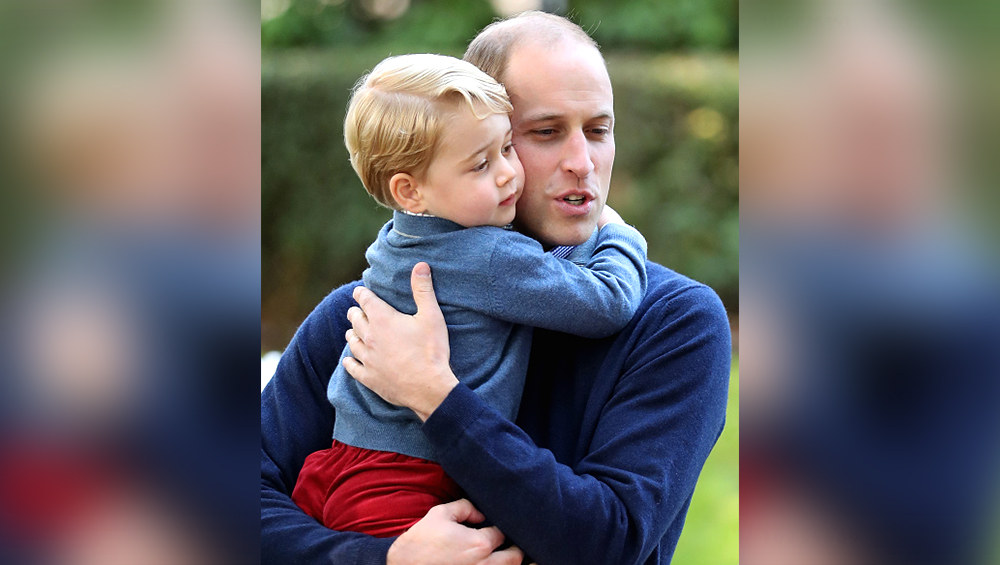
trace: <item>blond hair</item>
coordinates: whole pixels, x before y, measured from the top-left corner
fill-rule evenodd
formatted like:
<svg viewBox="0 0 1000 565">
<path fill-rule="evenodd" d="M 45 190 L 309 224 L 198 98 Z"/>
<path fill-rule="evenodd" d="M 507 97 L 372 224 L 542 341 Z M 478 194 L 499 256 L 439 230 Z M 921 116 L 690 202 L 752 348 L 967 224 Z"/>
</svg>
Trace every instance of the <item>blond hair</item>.
<svg viewBox="0 0 1000 565">
<path fill-rule="evenodd" d="M 544 46 L 551 46 L 565 40 L 575 41 L 583 45 L 593 47 L 600 53 L 599 45 L 579 25 L 564 17 L 539 11 L 525 11 L 505 19 L 496 21 L 483 29 L 470 43 L 462 58 L 479 68 L 499 82 L 504 83 L 504 75 L 515 45 L 521 45 L 530 40 Z"/>
<path fill-rule="evenodd" d="M 381 204 L 392 209 L 400 209 L 389 190 L 389 180 L 397 173 L 404 172 L 419 177 L 425 173 L 444 128 L 447 117 L 464 101 L 476 117 L 481 119 L 496 113 L 509 113 L 512 109 L 505 90 L 501 85 L 470 63 L 451 57 L 429 54 L 414 54 L 386 58 L 357 82 L 353 90 L 345 121 L 345 141 L 352 165 L 368 192 Z"/>
</svg>

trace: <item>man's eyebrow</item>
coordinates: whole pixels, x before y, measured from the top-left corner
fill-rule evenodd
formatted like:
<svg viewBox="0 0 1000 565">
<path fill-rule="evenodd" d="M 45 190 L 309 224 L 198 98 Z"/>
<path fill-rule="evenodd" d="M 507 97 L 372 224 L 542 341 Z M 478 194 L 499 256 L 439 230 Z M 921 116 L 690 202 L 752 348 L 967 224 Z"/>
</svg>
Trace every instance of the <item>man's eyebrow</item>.
<svg viewBox="0 0 1000 565">
<path fill-rule="evenodd" d="M 555 120 L 561 118 L 563 114 L 553 113 L 545 113 L 543 114 L 539 114 L 532 116 L 528 116 L 524 118 L 524 121 L 529 122 L 539 122 L 544 121 Z"/>
<path fill-rule="evenodd" d="M 564 117 L 563 114 L 552 112 L 540 114 L 532 116 L 527 116 L 522 120 L 525 122 L 541 122 L 560 119 Z M 613 120 L 615 115 L 610 111 L 602 111 L 587 119 L 589 120 L 600 119 L 608 119 Z"/>
</svg>

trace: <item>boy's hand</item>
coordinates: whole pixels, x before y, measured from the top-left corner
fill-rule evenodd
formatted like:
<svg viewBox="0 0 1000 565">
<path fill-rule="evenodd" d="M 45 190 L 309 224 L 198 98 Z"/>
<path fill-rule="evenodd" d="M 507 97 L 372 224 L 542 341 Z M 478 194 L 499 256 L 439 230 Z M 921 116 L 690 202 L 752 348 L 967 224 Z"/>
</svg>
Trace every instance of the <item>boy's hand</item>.
<svg viewBox="0 0 1000 565">
<path fill-rule="evenodd" d="M 426 515 L 392 543 L 387 556 L 387 565 L 519 565 L 523 557 L 522 551 L 514 546 L 497 552 L 493 551 L 504 541 L 504 535 L 495 527 L 477 529 L 468 527 L 463 523 L 481 523 L 485 518 L 468 500 L 463 499 L 434 507 Z"/>
<path fill-rule="evenodd" d="M 602 228 L 608 223 L 626 224 L 622 218 L 614 209 L 607 205 L 605 205 L 603 209 L 602 213 L 597 222 L 598 228 Z"/>
<path fill-rule="evenodd" d="M 424 422 L 459 382 L 449 366 L 450 351 L 446 324 L 435 297 L 429 266 L 422 262 L 415 265 L 411 275 L 411 285 L 418 312 L 412 316 L 400 313 L 379 298 L 366 287 L 355 288 L 354 296 L 361 308 L 350 307 L 347 316 L 353 327 L 345 333 L 353 357 L 344 358 L 343 365 L 351 376 L 390 403 L 412 409 Z"/>
</svg>

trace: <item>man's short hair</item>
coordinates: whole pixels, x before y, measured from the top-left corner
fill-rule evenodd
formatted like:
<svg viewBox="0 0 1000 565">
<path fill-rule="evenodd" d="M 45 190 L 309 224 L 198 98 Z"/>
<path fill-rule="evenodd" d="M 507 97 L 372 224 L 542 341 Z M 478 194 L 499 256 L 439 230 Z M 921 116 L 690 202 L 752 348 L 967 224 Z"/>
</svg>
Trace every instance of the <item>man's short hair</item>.
<svg viewBox="0 0 1000 565">
<path fill-rule="evenodd" d="M 573 40 L 601 51 L 599 45 L 577 24 L 564 17 L 539 11 L 525 11 L 505 19 L 496 21 L 482 30 L 470 43 L 463 58 L 479 68 L 502 84 L 506 70 L 514 47 L 532 41 L 542 45 L 553 45 L 562 40 Z"/>
<path fill-rule="evenodd" d="M 476 117 L 481 118 L 497 113 L 509 113 L 512 109 L 504 88 L 496 81 L 470 63 L 451 57 L 429 54 L 413 54 L 386 58 L 357 82 L 352 92 L 345 121 L 345 141 L 352 165 L 368 192 L 381 204 L 392 209 L 400 209 L 389 191 L 389 182 L 394 174 L 404 172 L 421 177 L 431 161 L 449 115 L 457 110 L 464 101 Z"/>
</svg>

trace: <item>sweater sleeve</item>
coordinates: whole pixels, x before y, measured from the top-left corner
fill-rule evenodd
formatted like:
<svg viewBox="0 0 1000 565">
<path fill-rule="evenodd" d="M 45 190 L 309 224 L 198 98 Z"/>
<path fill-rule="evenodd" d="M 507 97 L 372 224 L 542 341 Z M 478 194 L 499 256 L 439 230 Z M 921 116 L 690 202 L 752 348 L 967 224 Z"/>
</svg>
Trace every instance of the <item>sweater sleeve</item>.
<svg viewBox="0 0 1000 565">
<path fill-rule="evenodd" d="M 353 303 L 351 296 L 354 285 L 347 285 L 336 290 L 313 311 L 299 329 L 280 361 L 275 374 L 261 395 L 261 559 L 263 564 L 306 563 L 385 564 L 387 550 L 395 538 L 382 539 L 351 532 L 337 532 L 328 529 L 306 514 L 290 498 L 304 459 L 312 452 L 328 448 L 331 443 L 334 414 L 326 395 L 328 382 L 345 344 L 344 335 L 348 327 L 346 312 Z"/>
<path fill-rule="evenodd" d="M 494 247 L 490 263 L 490 314 L 499 319 L 591 338 L 605 337 L 622 329 L 632 318 L 645 294 L 647 282 L 646 271 L 646 241 L 634 227 L 618 224 L 609 224 L 600 229 L 596 247 L 591 258 L 583 267 L 543 252 L 538 244 L 522 236 L 502 241 Z"/>
<path fill-rule="evenodd" d="M 438 450 L 443 467 L 466 491 L 472 501 L 515 543 L 536 561 L 549 565 L 572 564 L 642 564 L 685 511 L 701 469 L 723 427 L 729 374 L 730 340 L 724 309 L 712 290 L 696 286 L 645 312 L 624 345 L 626 360 L 620 374 L 598 377 L 616 379 L 612 396 L 599 412 L 587 453 L 573 467 L 557 462 L 550 451 L 537 447 L 522 430 L 495 412 L 463 385 L 458 385 L 427 421 L 423 429 Z"/>
</svg>

